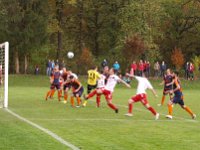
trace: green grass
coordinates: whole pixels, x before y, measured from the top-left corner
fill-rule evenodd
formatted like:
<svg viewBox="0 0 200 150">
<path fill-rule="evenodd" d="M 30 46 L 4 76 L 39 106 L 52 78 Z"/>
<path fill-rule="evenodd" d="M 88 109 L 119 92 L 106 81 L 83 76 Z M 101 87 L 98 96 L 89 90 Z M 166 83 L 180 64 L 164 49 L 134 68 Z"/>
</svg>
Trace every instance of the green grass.
<svg viewBox="0 0 200 150">
<path fill-rule="evenodd" d="M 80 149 L 89 150 L 142 150 L 186 150 L 190 149 L 195 150 L 199 150 L 200 128 L 199 129 L 200 124 L 198 116 L 200 116 L 199 110 L 200 106 L 199 100 L 200 94 L 200 81 L 191 82 L 182 80 L 184 91 L 185 102 L 197 115 L 196 121 L 191 120 L 191 117 L 183 110 L 179 106 L 175 106 L 173 112 L 175 116 L 173 120 L 167 120 L 164 115 L 167 114 L 167 105 L 161 107 L 157 107 L 157 103 L 159 103 L 162 95 L 162 86 L 158 86 L 161 80 L 156 80 L 152 81 L 153 86 L 156 88 L 159 98 L 155 99 L 150 92 L 148 95 L 149 103 L 161 114 L 159 121 L 154 121 L 154 116 L 143 107 L 140 103 L 136 103 L 133 110 L 134 116 L 129 118 L 123 115 L 127 112 L 127 102 L 130 97 L 135 94 L 136 81 L 132 81 L 132 88 L 128 89 L 121 85 L 118 84 L 113 96 L 113 103 L 117 104 L 120 110 L 119 114 L 115 114 L 110 108 L 108 108 L 103 97 L 102 98 L 101 108 L 96 108 L 94 99 L 89 101 L 86 108 L 71 108 L 69 103 L 65 104 L 58 102 L 55 95 L 53 100 L 45 101 L 44 99 L 45 95 L 49 88 L 48 78 L 45 76 L 19 76 L 11 75 L 9 78 L 9 109 L 23 117 L 55 133 L 62 138 L 80 148 Z M 17 150 L 40 150 L 53 149 L 64 150 L 68 148 L 48 135 L 11 115 L 3 109 L 0 109 L 0 142 L 0 149 L 4 150 L 8 150 L 12 149 Z M 85 80 L 82 78 L 84 85 L 85 87 Z"/>
</svg>

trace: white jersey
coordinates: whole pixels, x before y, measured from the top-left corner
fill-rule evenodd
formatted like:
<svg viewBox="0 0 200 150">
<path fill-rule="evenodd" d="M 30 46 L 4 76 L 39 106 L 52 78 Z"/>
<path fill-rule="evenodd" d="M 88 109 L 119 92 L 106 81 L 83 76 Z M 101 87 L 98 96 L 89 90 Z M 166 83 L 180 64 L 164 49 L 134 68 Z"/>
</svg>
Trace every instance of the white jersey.
<svg viewBox="0 0 200 150">
<path fill-rule="evenodd" d="M 78 79 L 78 76 L 74 73 L 69 74 L 73 76 L 74 76 L 75 79 Z"/>
<path fill-rule="evenodd" d="M 115 86 L 120 79 L 117 75 L 113 74 L 115 75 L 110 75 L 107 81 L 107 83 L 105 87 L 105 89 L 111 92 L 113 92 L 115 87 Z"/>
<path fill-rule="evenodd" d="M 134 76 L 138 82 L 137 90 L 136 94 L 141 94 L 146 93 L 146 89 L 153 89 L 153 88 L 151 84 L 146 78 L 137 76 Z"/>
<path fill-rule="evenodd" d="M 106 76 L 102 74 L 101 74 L 99 79 L 97 81 L 97 88 L 101 88 L 105 87 L 105 82 Z"/>
</svg>

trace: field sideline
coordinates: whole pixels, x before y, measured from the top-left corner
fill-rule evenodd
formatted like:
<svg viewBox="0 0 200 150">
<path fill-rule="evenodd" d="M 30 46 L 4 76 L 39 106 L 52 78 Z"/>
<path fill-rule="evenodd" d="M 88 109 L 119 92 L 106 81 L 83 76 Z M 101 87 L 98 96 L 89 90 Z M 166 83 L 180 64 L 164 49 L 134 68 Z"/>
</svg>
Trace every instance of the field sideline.
<svg viewBox="0 0 200 150">
<path fill-rule="evenodd" d="M 56 94 L 53 100 L 45 101 L 44 99 L 45 95 L 49 88 L 48 77 L 44 76 L 37 76 L 11 75 L 9 78 L 9 109 L 15 113 L 40 126 L 54 133 L 63 139 L 81 149 L 88 150 L 141 150 L 156 150 L 160 149 L 165 150 L 169 150 L 177 149 L 186 150 L 190 149 L 195 150 L 199 150 L 200 134 L 199 110 L 200 106 L 199 99 L 200 95 L 199 91 L 200 87 L 200 81 L 195 81 L 191 82 L 182 80 L 185 102 L 197 115 L 197 120 L 192 120 L 188 114 L 177 105 L 174 108 L 174 120 L 168 120 L 164 117 L 167 113 L 167 99 L 164 107 L 158 107 L 157 105 L 160 101 L 162 94 L 162 86 L 158 86 L 161 80 L 157 80 L 151 81 L 157 91 L 159 98 L 154 99 L 153 94 L 149 93 L 149 98 L 150 103 L 161 115 L 159 120 L 155 121 L 153 115 L 149 112 L 139 103 L 135 104 L 133 110 L 134 116 L 129 118 L 123 115 L 127 112 L 127 101 L 130 96 L 135 95 L 136 81 L 132 81 L 132 88 L 128 89 L 122 85 L 117 85 L 113 98 L 113 102 L 119 107 L 119 114 L 115 114 L 106 104 L 104 98 L 102 98 L 101 108 L 96 108 L 94 100 L 89 101 L 86 108 L 71 108 L 69 103 L 65 104 L 57 101 Z M 0 109 L 0 135 L 0 149 L 7 150 L 13 149 L 18 150 L 41 150 L 52 149 L 65 150 L 70 148 L 56 140 L 47 134 L 35 128 L 11 115 L 3 109 Z M 86 86 L 86 81 L 82 78 L 84 86 Z"/>
</svg>

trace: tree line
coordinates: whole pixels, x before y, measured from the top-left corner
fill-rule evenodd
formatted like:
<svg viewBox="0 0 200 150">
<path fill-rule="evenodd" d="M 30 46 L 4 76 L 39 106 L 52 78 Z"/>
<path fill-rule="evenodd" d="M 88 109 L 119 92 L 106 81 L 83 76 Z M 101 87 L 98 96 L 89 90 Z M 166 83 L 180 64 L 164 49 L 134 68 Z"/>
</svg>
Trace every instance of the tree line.
<svg viewBox="0 0 200 150">
<path fill-rule="evenodd" d="M 36 64 L 43 70 L 48 59 L 52 59 L 65 60 L 69 68 L 81 73 L 83 73 L 94 64 L 99 64 L 103 59 L 107 59 L 111 62 L 118 61 L 124 70 L 130 65 L 132 61 L 141 59 L 150 61 L 152 63 L 163 60 L 172 66 L 180 69 L 186 61 L 194 61 L 198 65 L 200 61 L 199 54 L 200 56 L 200 1 L 198 0 L 114 0 L 22 0 L 0 0 L 0 18 L 1 22 L 0 27 L 0 42 L 9 41 L 10 45 L 10 73 L 31 73 Z M 73 51 L 75 55 L 74 59 L 68 59 L 66 55 L 68 51 Z M 177 65 L 177 61 L 182 63 Z"/>
</svg>

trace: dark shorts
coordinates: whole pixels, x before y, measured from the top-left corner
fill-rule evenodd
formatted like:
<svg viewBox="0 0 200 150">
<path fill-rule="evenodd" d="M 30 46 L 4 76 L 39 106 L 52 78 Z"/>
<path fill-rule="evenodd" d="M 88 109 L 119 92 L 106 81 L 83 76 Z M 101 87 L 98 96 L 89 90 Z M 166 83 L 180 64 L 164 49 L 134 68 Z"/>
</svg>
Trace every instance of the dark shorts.
<svg viewBox="0 0 200 150">
<path fill-rule="evenodd" d="M 170 93 L 168 92 L 174 88 L 171 86 L 165 86 L 163 91 L 163 95 L 166 95 Z M 171 95 L 172 95 L 172 94 L 171 93 Z"/>
<path fill-rule="evenodd" d="M 79 91 L 75 92 L 73 92 L 73 96 L 74 94 L 75 98 L 78 93 L 79 97 L 81 97 L 84 91 L 84 88 L 82 86 Z"/>
<path fill-rule="evenodd" d="M 92 89 L 96 89 L 97 85 L 89 85 L 88 83 L 87 88 L 88 95 L 90 93 Z"/>
<path fill-rule="evenodd" d="M 182 106 L 184 105 L 183 96 L 184 95 L 175 95 L 172 100 L 173 103 L 175 104 L 179 103 L 178 104 Z"/>
<path fill-rule="evenodd" d="M 66 88 L 70 89 L 71 88 L 71 84 L 68 83 L 64 85 L 64 90 L 68 89 Z"/>
<path fill-rule="evenodd" d="M 51 84 L 50 90 L 51 89 L 55 89 L 55 87 L 58 91 L 60 88 L 60 84 L 59 83 L 57 84 L 53 84 L 55 83 Z"/>
</svg>

